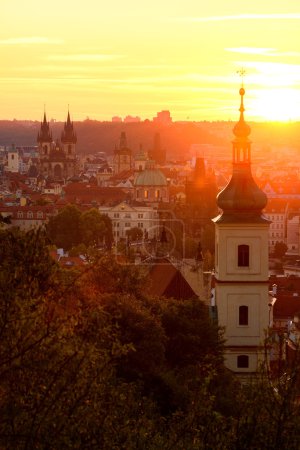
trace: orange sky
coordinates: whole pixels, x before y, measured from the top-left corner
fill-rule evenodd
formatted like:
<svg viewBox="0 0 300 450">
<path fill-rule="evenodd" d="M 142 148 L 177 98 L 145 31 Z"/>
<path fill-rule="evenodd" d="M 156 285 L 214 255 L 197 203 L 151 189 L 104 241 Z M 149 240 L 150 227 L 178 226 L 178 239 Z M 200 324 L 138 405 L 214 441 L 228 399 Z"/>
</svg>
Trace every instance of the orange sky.
<svg viewBox="0 0 300 450">
<path fill-rule="evenodd" d="M 0 88 L 1 119 L 41 119 L 45 104 L 48 117 L 60 120 L 65 119 L 69 103 L 73 120 L 81 120 L 87 117 L 100 120 L 110 120 L 113 115 L 136 115 L 150 119 L 160 110 L 169 109 L 174 120 L 235 120 L 237 116 L 239 77 L 236 72 L 243 66 L 246 70 L 245 84 L 246 88 L 245 106 L 248 120 L 300 120 L 300 71 L 299 56 L 300 4 L 293 0 L 254 0 L 250 2 L 215 0 L 204 2 L 197 0 L 155 0 L 144 2 L 135 0 L 104 2 L 97 0 L 85 0 L 84 2 L 53 0 L 48 5 L 36 0 L 10 0 L 1 3 L 0 55 L 1 59 Z"/>
</svg>

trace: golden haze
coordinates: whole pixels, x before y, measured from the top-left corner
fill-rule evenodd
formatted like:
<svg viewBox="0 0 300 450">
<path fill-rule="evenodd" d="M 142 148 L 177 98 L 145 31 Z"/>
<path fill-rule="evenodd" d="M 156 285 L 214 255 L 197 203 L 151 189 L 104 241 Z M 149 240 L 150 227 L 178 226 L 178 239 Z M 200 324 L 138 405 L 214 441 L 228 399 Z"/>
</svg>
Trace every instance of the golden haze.
<svg viewBox="0 0 300 450">
<path fill-rule="evenodd" d="M 300 84 L 299 45 L 300 6 L 294 1 L 268 0 L 247 2 L 214 0 L 210 2 L 158 0 L 146 3 L 135 0 L 107 2 L 92 0 L 81 2 L 53 0 L 46 8 L 38 0 L 11 0 L 1 4 L 0 56 L 1 60 L 0 91 L 1 113 L 0 119 L 41 119 L 45 103 L 48 115 L 58 120 L 64 120 L 69 103 L 75 121 L 89 117 L 100 120 L 110 120 L 113 115 L 135 115 L 151 119 L 159 110 L 169 109 L 174 120 L 227 120 L 236 118 L 236 92 L 240 81 L 236 72 L 243 66 L 247 73 L 245 80 L 247 88 L 246 107 L 248 120 L 300 120 Z"/>
</svg>

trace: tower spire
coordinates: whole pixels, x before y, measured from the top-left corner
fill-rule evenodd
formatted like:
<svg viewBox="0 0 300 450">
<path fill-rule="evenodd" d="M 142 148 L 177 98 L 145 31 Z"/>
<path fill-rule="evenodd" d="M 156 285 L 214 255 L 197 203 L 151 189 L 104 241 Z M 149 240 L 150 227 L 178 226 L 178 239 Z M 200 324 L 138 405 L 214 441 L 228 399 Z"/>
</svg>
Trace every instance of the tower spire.
<svg viewBox="0 0 300 450">
<path fill-rule="evenodd" d="M 64 128 L 61 135 L 61 141 L 64 143 L 72 143 L 76 144 L 77 140 L 77 138 L 76 134 L 74 130 L 73 122 L 71 122 L 69 109 L 69 105 L 68 104 L 68 109 L 67 120 L 64 125 Z"/>
<path fill-rule="evenodd" d="M 252 177 L 251 168 L 251 142 L 248 137 L 251 132 L 250 126 L 245 122 L 244 115 L 245 108 L 243 98 L 245 94 L 245 89 L 241 86 L 239 93 L 241 97 L 239 110 L 240 114 L 239 120 L 233 128 L 234 140 L 232 141 L 233 167 L 232 177 L 228 184 L 219 194 L 217 198 L 217 204 L 223 210 L 223 214 L 214 220 L 226 220 L 237 221 L 245 220 L 241 217 L 247 215 L 249 220 L 257 221 L 261 221 L 262 209 L 266 206 L 267 200 L 265 193 L 259 188 Z"/>
<path fill-rule="evenodd" d="M 50 131 L 49 121 L 48 123 L 47 121 L 45 108 L 45 104 L 44 106 L 44 112 L 43 121 L 41 122 L 40 131 L 38 132 L 37 141 L 38 142 L 52 142 L 52 134 Z"/>
</svg>

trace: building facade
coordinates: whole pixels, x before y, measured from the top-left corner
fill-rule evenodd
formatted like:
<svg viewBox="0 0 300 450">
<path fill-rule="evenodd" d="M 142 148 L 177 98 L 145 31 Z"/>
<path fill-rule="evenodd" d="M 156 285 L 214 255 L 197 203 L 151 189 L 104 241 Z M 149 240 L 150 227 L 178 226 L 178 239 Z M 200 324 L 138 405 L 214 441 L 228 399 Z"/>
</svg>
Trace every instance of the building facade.
<svg viewBox="0 0 300 450">
<path fill-rule="evenodd" d="M 143 236 L 149 239 L 156 237 L 158 230 L 158 217 L 157 210 L 151 207 L 139 206 L 131 206 L 124 202 L 112 207 L 107 207 L 103 206 L 99 207 L 99 213 L 108 215 L 112 222 L 113 234 L 115 241 L 127 238 L 127 231 L 133 228 L 140 228 L 143 232 Z"/>
<path fill-rule="evenodd" d="M 243 99 L 245 92 L 241 87 L 240 119 L 233 129 L 235 137 L 233 141 L 233 170 L 231 179 L 226 187 L 218 194 L 217 203 L 222 213 L 214 219 L 216 244 L 215 255 L 215 296 L 219 325 L 225 328 L 225 364 L 232 372 L 244 375 L 256 372 L 260 361 L 264 355 L 264 345 L 265 333 L 271 321 L 269 302 L 268 269 L 268 243 L 269 221 L 261 214 L 267 203 L 267 197 L 256 184 L 251 174 L 251 143 L 248 137 L 251 131 L 244 119 L 244 110 Z"/>
</svg>

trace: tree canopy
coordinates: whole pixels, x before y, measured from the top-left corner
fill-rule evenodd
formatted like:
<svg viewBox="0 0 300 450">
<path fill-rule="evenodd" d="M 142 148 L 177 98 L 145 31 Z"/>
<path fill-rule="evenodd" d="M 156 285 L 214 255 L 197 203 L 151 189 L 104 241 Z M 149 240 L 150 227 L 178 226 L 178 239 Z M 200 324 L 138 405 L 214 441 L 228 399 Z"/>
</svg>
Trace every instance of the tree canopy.
<svg viewBox="0 0 300 450">
<path fill-rule="evenodd" d="M 46 228 L 48 236 L 56 246 L 68 250 L 81 244 L 83 244 L 88 247 L 99 247 L 100 245 L 104 245 L 108 248 L 110 248 L 112 243 L 112 228 L 111 221 L 107 216 L 100 214 L 98 210 L 94 208 L 81 212 L 76 205 L 67 205 L 58 212 L 58 214 L 50 218 Z"/>
<path fill-rule="evenodd" d="M 300 435 L 299 404 L 297 397 L 299 382 L 299 361 L 295 361 L 294 370 L 288 370 L 278 379 L 269 379 L 267 374 L 242 387 L 223 366 L 223 342 L 221 330 L 209 320 L 206 306 L 199 300 L 180 301 L 149 297 L 145 288 L 148 276 L 135 266 L 121 265 L 109 254 L 100 255 L 82 271 L 63 270 L 49 256 L 47 235 L 41 230 L 24 233 L 16 230 L 0 231 L 0 447 L 18 449 L 147 449 L 206 449 L 210 448 L 235 449 L 298 449 Z"/>
</svg>

